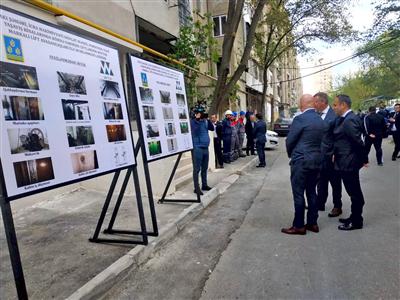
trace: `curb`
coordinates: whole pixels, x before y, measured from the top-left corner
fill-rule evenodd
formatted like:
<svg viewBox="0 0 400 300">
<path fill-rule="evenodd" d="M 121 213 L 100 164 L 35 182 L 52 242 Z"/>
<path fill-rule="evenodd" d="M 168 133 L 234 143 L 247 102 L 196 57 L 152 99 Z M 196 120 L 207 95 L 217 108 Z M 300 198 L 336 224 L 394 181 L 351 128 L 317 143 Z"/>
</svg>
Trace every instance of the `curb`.
<svg viewBox="0 0 400 300">
<path fill-rule="evenodd" d="M 183 210 L 176 220 L 163 226 L 160 230 L 158 237 L 150 237 L 148 246 L 138 245 L 93 278 L 67 298 L 67 300 L 83 300 L 98 299 L 102 297 L 118 282 L 125 278 L 133 271 L 150 259 L 155 253 L 159 249 L 182 230 L 187 224 L 198 216 L 202 211 L 216 200 L 233 184 L 239 179 L 240 175 L 245 174 L 246 170 L 253 166 L 258 158 L 255 157 L 239 169 L 224 179 L 201 198 L 201 203 L 196 203 Z"/>
</svg>

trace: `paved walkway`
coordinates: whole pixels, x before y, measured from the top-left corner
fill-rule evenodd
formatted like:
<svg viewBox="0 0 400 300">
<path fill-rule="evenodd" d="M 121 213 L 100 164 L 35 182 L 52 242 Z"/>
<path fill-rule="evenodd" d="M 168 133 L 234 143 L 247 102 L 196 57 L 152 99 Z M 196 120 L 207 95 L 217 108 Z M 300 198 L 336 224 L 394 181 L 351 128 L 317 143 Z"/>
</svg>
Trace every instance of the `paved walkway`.
<svg viewBox="0 0 400 300">
<path fill-rule="evenodd" d="M 365 213 L 365 226 L 363 230 L 348 232 L 337 231 L 338 221 L 327 217 L 328 211 L 319 215 L 320 234 L 309 233 L 305 236 L 288 236 L 281 233 L 280 229 L 290 224 L 293 216 L 293 204 L 290 191 L 288 159 L 282 149 L 268 153 L 267 165 L 274 163 L 270 170 L 255 170 L 240 178 L 230 190 L 186 228 L 150 260 L 109 292 L 107 299 L 336 299 L 399 299 L 400 226 L 399 221 L 399 178 L 400 162 L 385 161 L 385 167 L 378 167 L 371 154 L 371 166 L 361 172 L 362 184 L 366 200 Z M 345 193 L 344 200 L 344 217 L 349 214 L 350 201 Z M 385 157 L 389 159 L 392 146 L 385 142 Z"/>
<path fill-rule="evenodd" d="M 42 195 L 12 202 L 15 223 L 28 291 L 30 299 L 62 299 L 67 297 L 122 256 L 132 249 L 133 245 L 97 244 L 88 242 L 88 238 L 93 234 L 106 194 L 95 191 L 81 189 L 51 198 L 46 198 Z M 0 299 L 16 299 L 16 294 L 2 220 L 0 222 Z M 129 196 L 124 198 L 116 223 L 115 228 L 135 230 L 139 229 L 135 198 Z M 190 205 L 186 204 L 156 204 L 159 229 L 178 217 L 181 212 Z M 209 177 L 209 184 L 213 186 L 251 161 L 255 157 L 246 157 L 228 166 L 224 169 L 211 173 Z M 186 199 L 195 198 L 192 183 L 184 187 L 173 196 Z M 144 201 L 148 231 L 151 225 L 146 197 Z M 109 213 L 106 218 L 105 227 L 110 217 Z M 167 184 L 154 182 L 152 184 Z M 115 198 L 110 206 L 113 207 Z"/>
</svg>

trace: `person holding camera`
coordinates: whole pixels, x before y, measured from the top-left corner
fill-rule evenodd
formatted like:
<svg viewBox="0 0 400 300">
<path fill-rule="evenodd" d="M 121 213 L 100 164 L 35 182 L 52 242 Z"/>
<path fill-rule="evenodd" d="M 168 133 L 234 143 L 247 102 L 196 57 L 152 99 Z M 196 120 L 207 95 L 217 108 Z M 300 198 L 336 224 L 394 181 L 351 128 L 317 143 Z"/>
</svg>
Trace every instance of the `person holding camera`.
<svg viewBox="0 0 400 300">
<path fill-rule="evenodd" d="M 214 131 L 214 126 L 208 119 L 203 109 L 199 108 L 195 108 L 194 113 L 194 117 L 191 121 L 191 129 L 193 145 L 193 171 L 194 193 L 198 194 L 203 195 L 202 189 L 204 191 L 212 190 L 207 183 L 207 175 L 209 160 L 209 149 L 210 140 L 209 136 L 208 131 Z M 199 173 L 201 172 L 202 186 L 200 190 L 199 179 Z"/>
</svg>

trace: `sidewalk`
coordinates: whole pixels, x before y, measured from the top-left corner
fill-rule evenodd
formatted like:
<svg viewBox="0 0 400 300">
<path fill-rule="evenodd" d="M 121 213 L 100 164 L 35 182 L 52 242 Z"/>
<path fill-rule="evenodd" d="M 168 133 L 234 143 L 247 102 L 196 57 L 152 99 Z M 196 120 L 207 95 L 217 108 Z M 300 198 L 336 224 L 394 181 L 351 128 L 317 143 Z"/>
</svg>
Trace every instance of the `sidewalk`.
<svg viewBox="0 0 400 300">
<path fill-rule="evenodd" d="M 156 244 L 168 239 L 174 235 L 188 222 L 196 216 L 213 200 L 226 190 L 239 176 L 244 170 L 256 164 L 257 160 L 256 156 L 241 159 L 209 174 L 209 185 L 215 188 L 203 196 L 202 204 L 156 204 L 156 210 L 160 234 L 159 238 L 150 238 L 148 247 L 127 245 L 89 243 L 88 239 L 93 234 L 106 195 L 96 191 L 81 189 L 23 206 L 24 199 L 17 200 L 12 204 L 15 224 L 28 292 L 30 299 L 66 298 L 72 294 L 101 272 L 107 276 L 111 275 L 102 271 L 118 260 L 120 265 L 127 268 L 134 259 L 144 260 L 150 255 Z M 16 299 L 16 294 L 4 231 L 1 220 L 0 239 L 0 294 L 2 299 Z M 127 196 L 123 200 L 119 214 L 114 228 L 133 230 L 139 229 L 135 197 Z M 195 198 L 191 182 L 168 198 Z M 147 230 L 151 231 L 151 221 L 148 208 L 148 198 L 143 198 L 144 207 L 146 216 Z M 81 289 L 75 296 L 87 296 L 87 291 Z M 112 283 L 121 273 L 104 281 Z M 108 224 L 110 213 L 108 213 L 104 225 Z M 124 263 L 121 257 L 132 260 Z M 110 205 L 113 209 L 115 198 Z M 132 253 L 142 254 L 135 257 Z M 139 264 L 144 261 L 134 261 Z"/>
</svg>

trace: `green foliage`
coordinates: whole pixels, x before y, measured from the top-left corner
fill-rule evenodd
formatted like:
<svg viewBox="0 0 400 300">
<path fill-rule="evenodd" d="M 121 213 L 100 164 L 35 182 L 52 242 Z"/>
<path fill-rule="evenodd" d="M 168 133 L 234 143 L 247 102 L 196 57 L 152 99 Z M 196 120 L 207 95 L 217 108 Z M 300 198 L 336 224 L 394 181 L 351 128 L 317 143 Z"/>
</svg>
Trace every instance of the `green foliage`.
<svg viewBox="0 0 400 300">
<path fill-rule="evenodd" d="M 193 68 L 199 69 L 201 63 L 205 63 L 210 61 L 215 62 L 218 60 L 217 43 L 213 35 L 213 24 L 211 16 L 208 14 L 204 16 L 203 22 L 199 21 L 191 22 L 190 25 L 180 27 L 179 37 L 174 48 L 174 53 L 170 56 Z M 196 87 L 196 82 L 199 75 L 197 72 L 192 72 L 184 67 L 180 67 L 181 70 L 185 72 L 186 82 L 186 89 L 189 105 L 193 106 L 194 103 L 198 98 L 203 97 L 198 91 Z"/>
<path fill-rule="evenodd" d="M 362 70 L 353 75 L 341 78 L 339 87 L 335 92 L 336 94 L 341 93 L 347 94 L 352 98 L 355 110 L 362 107 L 362 101 L 376 96 L 382 96 L 390 98 L 395 98 L 400 97 L 400 31 L 391 31 L 383 34 L 374 40 L 367 43 L 358 50 L 367 52 L 361 56 L 361 61 L 363 66 Z"/>
</svg>

